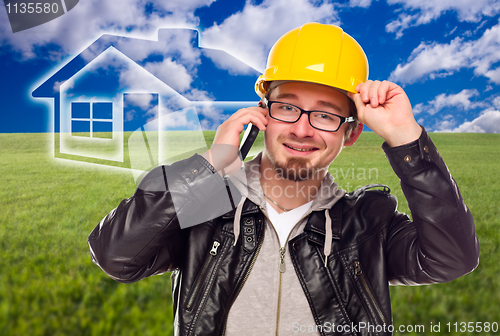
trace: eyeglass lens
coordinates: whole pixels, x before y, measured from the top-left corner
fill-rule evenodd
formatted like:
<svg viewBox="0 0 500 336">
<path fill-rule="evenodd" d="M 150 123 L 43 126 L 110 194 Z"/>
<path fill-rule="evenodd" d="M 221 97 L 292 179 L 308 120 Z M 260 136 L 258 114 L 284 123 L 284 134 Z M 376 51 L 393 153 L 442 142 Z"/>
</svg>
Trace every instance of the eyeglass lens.
<svg viewBox="0 0 500 336">
<path fill-rule="evenodd" d="M 334 114 L 328 112 L 320 111 L 309 111 L 309 118 L 310 124 L 314 127 L 324 130 L 330 131 L 334 131 L 338 129 L 341 123 L 341 119 Z M 301 109 L 293 105 L 285 103 L 277 102 L 272 102 L 270 105 L 270 113 L 273 118 L 283 121 L 288 122 L 296 122 L 300 117 L 302 113 Z"/>
</svg>

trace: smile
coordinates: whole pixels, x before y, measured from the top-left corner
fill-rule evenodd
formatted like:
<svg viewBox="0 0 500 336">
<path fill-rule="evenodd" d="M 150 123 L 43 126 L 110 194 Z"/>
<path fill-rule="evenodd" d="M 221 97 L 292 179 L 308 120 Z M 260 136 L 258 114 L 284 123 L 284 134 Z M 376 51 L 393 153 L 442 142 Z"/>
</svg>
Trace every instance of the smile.
<svg viewBox="0 0 500 336">
<path fill-rule="evenodd" d="M 290 145 L 285 144 L 283 145 L 291 149 L 302 152 L 305 152 L 317 150 L 317 148 L 298 148 L 290 146 Z"/>
</svg>

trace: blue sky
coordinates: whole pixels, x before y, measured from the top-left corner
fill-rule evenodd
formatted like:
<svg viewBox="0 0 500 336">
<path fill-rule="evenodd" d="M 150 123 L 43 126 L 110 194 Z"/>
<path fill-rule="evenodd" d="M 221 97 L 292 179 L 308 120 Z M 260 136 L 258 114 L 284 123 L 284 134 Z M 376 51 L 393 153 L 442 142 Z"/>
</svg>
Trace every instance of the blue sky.
<svg viewBox="0 0 500 336">
<path fill-rule="evenodd" d="M 355 0 L 346 1 L 286 0 L 243 1 L 231 0 L 180 0 L 158 1 L 128 0 L 117 1 L 85 0 L 61 17 L 39 26 L 17 33 L 12 33 L 4 5 L 0 12 L 0 112 L 2 117 L 0 132 L 47 132 L 51 130 L 51 107 L 47 99 L 33 99 L 31 92 L 74 58 L 90 52 L 89 46 L 105 33 L 136 41 L 157 41 L 159 28 L 189 28 L 199 30 L 201 49 L 224 51 L 234 57 L 223 57 L 218 53 L 200 52 L 179 42 L 172 50 L 160 50 L 147 43 L 137 45 L 127 52 L 131 59 L 165 82 L 166 77 L 177 79 L 175 89 L 189 99 L 208 100 L 229 94 L 258 102 L 251 83 L 256 73 L 263 71 L 268 51 L 276 40 L 287 31 L 310 21 L 339 25 L 359 42 L 367 54 L 370 66 L 370 79 L 377 80 L 389 79 L 402 86 L 410 97 L 416 119 L 430 131 L 500 133 L 500 2 L 496 0 Z M 231 112 L 227 109 L 206 109 L 200 118 L 204 129 L 215 129 Z M 214 66 L 201 69 L 199 65 L 203 57 L 210 58 Z M 207 78 L 220 81 L 219 86 L 203 85 Z M 228 74 L 219 78 L 220 73 Z"/>
</svg>

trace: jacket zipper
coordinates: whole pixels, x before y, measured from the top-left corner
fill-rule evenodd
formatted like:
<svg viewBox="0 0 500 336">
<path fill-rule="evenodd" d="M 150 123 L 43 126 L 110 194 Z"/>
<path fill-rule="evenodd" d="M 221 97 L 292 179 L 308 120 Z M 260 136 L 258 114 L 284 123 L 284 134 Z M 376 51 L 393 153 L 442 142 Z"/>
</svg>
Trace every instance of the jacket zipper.
<svg viewBox="0 0 500 336">
<path fill-rule="evenodd" d="M 280 312 L 281 304 L 282 282 L 282 277 L 286 270 L 285 258 L 286 252 L 286 246 L 289 240 L 290 235 L 297 225 L 313 211 L 309 209 L 300 219 L 293 227 L 290 231 L 283 246 L 279 249 L 280 257 L 278 266 L 279 274 L 279 281 L 278 298 L 278 302 L 276 320 L 276 331 L 275 335 L 278 336 L 279 334 L 279 330 Z M 275 233 L 279 241 L 279 237 L 274 226 L 270 220 L 268 219 Z"/>
<path fill-rule="evenodd" d="M 241 284 L 239 286 L 235 296 L 234 296 L 232 301 L 229 307 L 228 314 L 234 302 L 238 296 L 242 289 L 251 271 L 263 244 L 263 243 L 265 236 L 265 227 L 264 229 L 262 237 L 262 238 L 258 245 L 257 249 L 251 262 L 249 268 L 244 277 Z M 222 333 L 222 336 L 226 335 L 225 334 L 227 323 L 227 319 L 228 315 L 226 315 L 224 323 L 224 329 Z"/>
<path fill-rule="evenodd" d="M 354 261 L 355 274 L 360 280 L 362 286 L 365 291 L 368 295 L 372 304 L 373 304 L 378 315 L 378 316 L 384 324 L 388 324 L 372 292 L 369 287 L 364 275 L 360 262 L 356 260 L 357 261 Z"/>
<path fill-rule="evenodd" d="M 280 274 L 286 272 L 286 267 L 284 257 L 285 259 L 286 247 L 281 247 L 280 249 L 280 253 L 279 268 Z"/>
<path fill-rule="evenodd" d="M 210 255 L 206 260 L 194 287 L 192 293 L 189 298 L 188 302 L 186 305 L 186 309 L 190 311 L 192 309 L 194 301 L 205 278 L 210 265 L 217 255 L 218 249 L 218 248 L 221 244 L 217 241 L 214 241 L 211 249 L 209 253 Z"/>
<path fill-rule="evenodd" d="M 285 258 L 286 251 L 286 247 L 281 247 L 280 250 L 279 271 L 279 280 L 278 301 L 277 311 L 276 322 L 276 336 L 280 335 L 279 334 L 279 329 L 280 313 L 281 303 L 282 283 L 282 279 L 283 275 L 286 271 L 286 267 L 284 258 Z"/>
</svg>

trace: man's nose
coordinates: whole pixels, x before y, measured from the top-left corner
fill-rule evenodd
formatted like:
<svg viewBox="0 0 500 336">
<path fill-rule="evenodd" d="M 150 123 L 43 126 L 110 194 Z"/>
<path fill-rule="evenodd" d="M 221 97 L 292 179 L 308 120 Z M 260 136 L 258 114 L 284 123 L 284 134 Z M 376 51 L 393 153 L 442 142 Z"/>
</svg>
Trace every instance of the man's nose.
<svg viewBox="0 0 500 336">
<path fill-rule="evenodd" d="M 298 121 L 292 124 L 291 132 L 300 138 L 310 137 L 314 136 L 315 129 L 310 125 L 308 116 L 305 112 L 304 114 L 302 114 Z"/>
</svg>

